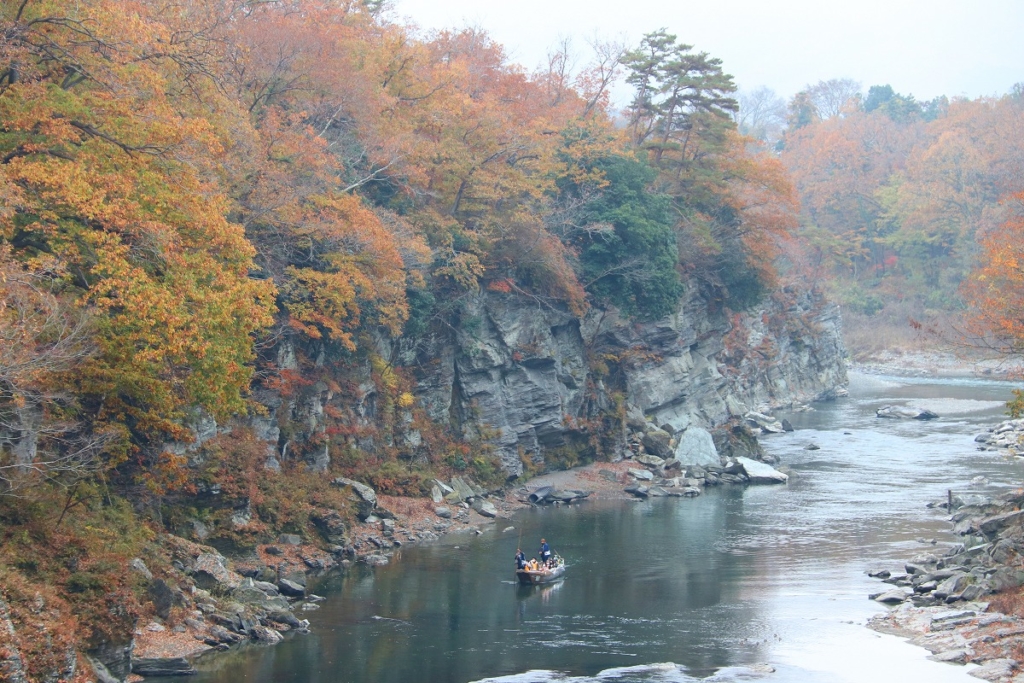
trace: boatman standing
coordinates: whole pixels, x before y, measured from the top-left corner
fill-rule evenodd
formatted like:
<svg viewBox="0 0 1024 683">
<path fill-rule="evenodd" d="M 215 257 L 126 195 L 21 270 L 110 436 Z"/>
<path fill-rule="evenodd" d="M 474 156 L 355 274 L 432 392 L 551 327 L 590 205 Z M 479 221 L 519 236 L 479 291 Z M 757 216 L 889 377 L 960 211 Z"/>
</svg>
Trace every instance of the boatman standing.
<svg viewBox="0 0 1024 683">
<path fill-rule="evenodd" d="M 544 538 L 541 539 L 540 554 L 540 558 L 542 563 L 546 566 L 550 563 L 551 553 L 550 547 Z"/>
<path fill-rule="evenodd" d="M 517 548 L 517 552 L 515 556 L 516 566 L 517 570 L 521 570 L 525 568 L 526 564 L 526 559 L 525 555 L 521 549 Z"/>
</svg>

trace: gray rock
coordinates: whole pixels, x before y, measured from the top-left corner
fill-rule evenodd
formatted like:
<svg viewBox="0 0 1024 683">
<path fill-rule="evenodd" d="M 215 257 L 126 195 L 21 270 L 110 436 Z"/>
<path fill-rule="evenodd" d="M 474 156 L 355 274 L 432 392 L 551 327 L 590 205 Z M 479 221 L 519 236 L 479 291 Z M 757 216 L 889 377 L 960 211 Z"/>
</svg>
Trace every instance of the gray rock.
<svg viewBox="0 0 1024 683">
<path fill-rule="evenodd" d="M 280 534 L 276 542 L 281 545 L 291 545 L 296 546 L 302 544 L 302 537 L 296 534 Z"/>
<path fill-rule="evenodd" d="M 980 666 L 969 674 L 976 678 L 994 683 L 1010 678 L 1017 668 L 1017 661 L 1007 658 L 986 660 Z"/>
<path fill-rule="evenodd" d="M 344 546 L 348 544 L 348 524 L 339 511 L 331 509 L 317 510 L 310 514 L 310 520 L 320 535 L 328 544 Z"/>
<path fill-rule="evenodd" d="M 129 568 L 145 577 L 146 579 L 151 580 L 153 579 L 153 575 L 141 558 L 133 558 L 129 563 Z"/>
<path fill-rule="evenodd" d="M 304 597 L 306 592 L 304 586 L 286 578 L 283 578 L 278 581 L 277 586 L 281 594 L 290 597 Z"/>
<path fill-rule="evenodd" d="M 444 519 L 450 519 L 452 516 L 452 511 L 447 507 L 442 506 L 434 507 L 434 512 L 437 517 Z"/>
<path fill-rule="evenodd" d="M 672 449 L 670 443 L 672 438 L 669 433 L 657 428 L 652 428 L 642 437 L 642 443 L 649 453 L 654 455 L 662 459 L 666 459 L 672 457 Z"/>
<path fill-rule="evenodd" d="M 1009 567 L 999 567 L 988 579 L 989 583 L 996 592 L 1012 589 L 1024 584 L 1024 574 L 1019 570 Z"/>
<path fill-rule="evenodd" d="M 646 470 L 642 470 L 634 468 L 628 468 L 628 473 L 636 479 L 643 481 L 653 481 L 654 475 L 650 471 Z"/>
<path fill-rule="evenodd" d="M 256 625 L 249 630 L 250 637 L 255 641 L 266 644 L 275 644 L 282 641 L 283 637 L 280 632 L 272 628 L 260 625 Z"/>
<path fill-rule="evenodd" d="M 1013 525 L 1019 525 L 1024 516 L 1024 510 L 1018 510 L 988 517 L 981 521 L 978 526 L 979 530 L 988 537 L 991 538 L 1007 527 Z"/>
<path fill-rule="evenodd" d="M 743 457 L 739 457 L 735 459 L 742 467 L 751 484 L 775 484 L 788 482 L 788 475 L 778 471 L 769 465 Z"/>
<path fill-rule="evenodd" d="M 379 554 L 372 554 L 363 558 L 363 560 L 367 565 L 376 567 L 379 566 L 384 566 L 389 563 L 389 559 L 387 556 Z"/>
<path fill-rule="evenodd" d="M 180 657 L 175 658 L 144 658 L 132 660 L 132 673 L 143 676 L 164 676 L 187 675 L 196 675 L 198 672 L 187 659 Z"/>
<path fill-rule="evenodd" d="M 451 484 L 455 492 L 450 496 L 457 496 L 452 502 L 467 501 L 478 495 L 477 491 L 466 481 L 460 477 L 454 477 Z"/>
<path fill-rule="evenodd" d="M 192 571 L 195 583 L 199 587 L 208 590 L 215 587 L 234 588 L 241 584 L 242 577 L 226 567 L 226 560 L 223 556 L 213 553 L 203 553 L 198 556 L 193 564 Z"/>
<path fill-rule="evenodd" d="M 254 587 L 241 587 L 232 591 L 231 595 L 233 599 L 244 604 L 249 604 L 258 606 L 262 606 L 267 600 L 267 593 Z"/>
<path fill-rule="evenodd" d="M 638 484 L 625 487 L 624 491 L 639 498 L 647 498 L 649 494 L 649 488 L 645 486 Z"/>
<path fill-rule="evenodd" d="M 898 406 L 888 405 L 876 410 L 876 416 L 880 418 L 897 419 L 906 419 L 929 420 L 936 419 L 940 416 L 931 411 L 907 406 Z"/>
<path fill-rule="evenodd" d="M 478 498 L 474 500 L 472 508 L 481 515 L 490 518 L 496 518 L 498 514 L 494 505 L 489 501 Z"/>
<path fill-rule="evenodd" d="M 691 426 L 684 431 L 680 437 L 674 453 L 674 458 L 685 466 L 719 466 L 721 462 L 711 434 L 705 429 L 695 426 Z"/>
<path fill-rule="evenodd" d="M 545 502 L 550 494 L 554 491 L 554 488 L 550 486 L 543 486 L 530 493 L 528 497 L 529 502 L 536 504 L 541 504 Z"/>
<path fill-rule="evenodd" d="M 990 593 L 992 591 L 987 584 L 977 583 L 965 587 L 960 594 L 960 599 L 969 602 L 977 600 Z"/>
<path fill-rule="evenodd" d="M 666 461 L 664 458 L 653 455 L 642 455 L 635 458 L 636 461 L 644 465 L 655 468 L 663 466 Z"/>
<path fill-rule="evenodd" d="M 357 515 L 360 520 L 364 520 L 372 514 L 377 507 L 377 498 L 374 490 L 370 487 L 366 485 L 347 478 L 340 477 L 332 480 L 332 485 L 340 487 L 348 487 L 353 492 L 357 508 Z"/>
<path fill-rule="evenodd" d="M 236 634 L 219 625 L 214 625 L 209 628 L 208 632 L 211 638 L 218 642 L 231 644 L 239 642 L 243 639 Z M 134 670 L 134 662 L 133 664 L 133 672 Z"/>
<path fill-rule="evenodd" d="M 898 604 L 903 602 L 912 594 L 901 588 L 896 588 L 879 594 L 873 597 L 874 600 L 881 603 L 890 604 Z"/>
<path fill-rule="evenodd" d="M 773 417 L 756 412 L 750 411 L 745 414 L 744 417 L 748 424 L 759 428 L 767 433 L 781 433 L 786 431 L 781 423 Z"/>
<path fill-rule="evenodd" d="M 443 498 L 443 493 L 439 486 L 435 484 L 431 490 L 431 498 L 433 503 L 438 504 L 442 502 Z"/>
<path fill-rule="evenodd" d="M 968 652 L 964 649 L 955 649 L 953 650 L 944 651 L 928 657 L 928 659 L 939 662 L 963 664 L 966 663 Z"/>
<path fill-rule="evenodd" d="M 292 628 L 299 628 L 300 624 L 299 620 L 294 615 L 290 610 L 276 610 L 267 612 L 267 620 L 280 624 L 284 624 Z"/>
<path fill-rule="evenodd" d="M 965 574 L 959 573 L 942 581 L 934 591 L 934 596 L 940 599 L 944 599 L 952 595 L 959 595 L 970 583 L 970 578 Z"/>
<path fill-rule="evenodd" d="M 98 683 L 122 683 L 122 679 L 115 677 L 109 670 L 103 662 L 87 656 L 87 660 Z M 10 677 L 9 679 L 10 683 L 28 683 L 28 679 L 24 675 L 24 671 L 16 670 L 11 666 L 12 660 L 8 659 L 9 660 L 0 662 L 0 672 Z M 3 664 L 7 664 L 7 669 L 4 670 Z"/>
<path fill-rule="evenodd" d="M 588 352 L 633 353 L 636 360 L 619 366 L 625 390 L 625 421 L 628 429 L 647 433 L 649 416 L 653 424 L 667 424 L 677 431 L 724 423 L 732 416 L 743 416 L 750 406 L 842 396 L 846 379 L 839 310 L 815 293 L 792 289 L 785 303 L 772 300 L 736 318 L 710 306 L 697 283 L 688 283 L 677 310 L 660 320 L 639 323 L 611 308 L 592 307 L 582 319 L 556 307 L 541 306 L 528 297 L 482 291 L 462 298 L 454 327 L 440 330 L 398 354 L 396 360 L 419 369 L 417 397 L 429 416 L 439 423 L 455 425 L 467 439 L 482 438 L 489 442 L 507 475 L 521 475 L 524 457 L 539 463 L 546 449 L 560 447 L 581 436 L 578 421 L 590 409 L 612 412 L 616 399 L 587 365 Z M 745 362 L 727 369 L 723 340 L 726 334 L 772 342 L 766 346 L 782 350 L 763 365 Z M 799 329 L 770 326 L 764 321 L 797 316 L 809 323 Z M 663 457 L 652 443 L 648 452 Z"/>
<path fill-rule="evenodd" d="M 156 613 L 160 618 L 165 619 L 169 618 L 171 610 L 176 601 L 180 603 L 180 599 L 176 599 L 175 591 L 162 579 L 153 579 L 147 589 L 147 596 L 153 604 Z"/>
</svg>

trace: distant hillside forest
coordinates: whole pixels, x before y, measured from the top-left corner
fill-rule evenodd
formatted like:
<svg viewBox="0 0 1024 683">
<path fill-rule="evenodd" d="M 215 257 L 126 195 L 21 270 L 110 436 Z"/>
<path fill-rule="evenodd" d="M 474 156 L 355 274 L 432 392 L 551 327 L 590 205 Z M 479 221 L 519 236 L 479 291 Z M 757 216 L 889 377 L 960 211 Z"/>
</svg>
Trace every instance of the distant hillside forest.
<svg viewBox="0 0 1024 683">
<path fill-rule="evenodd" d="M 1024 186 L 1024 84 L 1018 84 L 1006 96 L 975 99 L 939 97 L 925 103 L 894 91 L 892 87 L 875 85 L 864 91 L 859 83 L 839 78 L 809 86 L 786 103 L 765 88 L 739 96 L 738 129 L 776 148 L 799 193 L 801 215 L 793 260 L 819 280 L 829 282 L 832 295 L 841 303 L 856 340 L 853 351 L 878 351 L 887 343 L 903 343 L 910 335 L 909 320 L 956 327 L 959 341 L 1007 350 L 1006 345 L 988 338 L 984 329 L 958 319 L 966 309 L 976 309 L 984 295 L 977 287 L 962 288 L 972 271 L 1016 246 L 1021 236 L 1005 225 L 1021 210 L 1018 194 Z M 995 310 L 983 316 L 998 326 Z"/>
</svg>

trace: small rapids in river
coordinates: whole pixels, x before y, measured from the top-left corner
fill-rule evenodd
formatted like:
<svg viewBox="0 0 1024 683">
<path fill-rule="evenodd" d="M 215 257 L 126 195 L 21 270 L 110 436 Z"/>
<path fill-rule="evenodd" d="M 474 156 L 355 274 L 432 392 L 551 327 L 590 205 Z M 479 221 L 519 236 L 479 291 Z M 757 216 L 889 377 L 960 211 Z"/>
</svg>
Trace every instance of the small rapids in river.
<svg viewBox="0 0 1024 683">
<path fill-rule="evenodd" d="M 517 530 L 502 534 L 503 522 L 479 536 L 453 535 L 429 545 L 407 548 L 388 567 L 360 568 L 325 579 L 313 589 L 329 599 L 308 615 L 313 631 L 272 647 L 253 646 L 200 658 L 194 683 L 260 682 L 383 683 L 483 681 L 509 683 L 760 681 L 784 683 L 947 683 L 972 681 L 967 668 L 929 661 L 926 651 L 864 627 L 867 619 L 885 608 L 866 599 L 883 586 L 864 574 L 869 567 L 897 567 L 915 554 L 944 549 L 955 542 L 943 511 L 925 506 L 954 493 L 991 493 L 1021 482 L 1024 461 L 977 450 L 973 437 L 1001 420 L 1012 384 L 979 380 L 882 377 L 852 374 L 849 398 L 814 406 L 814 411 L 775 414 L 789 419 L 797 431 L 763 438 L 762 443 L 792 473 L 788 486 L 720 487 L 694 499 L 654 499 L 640 502 L 594 501 L 566 508 L 528 510 L 512 521 Z M 564 582 L 524 588 L 511 583 L 512 559 L 520 536 L 528 555 L 544 535 L 569 564 Z M 937 412 L 941 418 L 929 422 L 878 419 L 874 410 L 886 404 L 915 406 Z"/>
</svg>

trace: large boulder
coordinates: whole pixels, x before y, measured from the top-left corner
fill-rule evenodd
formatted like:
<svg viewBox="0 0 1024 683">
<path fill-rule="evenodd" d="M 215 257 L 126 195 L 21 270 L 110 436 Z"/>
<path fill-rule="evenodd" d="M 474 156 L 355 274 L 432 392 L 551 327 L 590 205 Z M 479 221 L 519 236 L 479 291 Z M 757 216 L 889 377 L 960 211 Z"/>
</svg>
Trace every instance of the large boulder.
<svg viewBox="0 0 1024 683">
<path fill-rule="evenodd" d="M 224 557 L 216 553 L 202 553 L 195 559 L 192 569 L 193 578 L 197 587 L 207 590 L 218 588 L 223 589 L 233 589 L 242 584 L 242 577 L 226 567 L 227 561 Z"/>
<path fill-rule="evenodd" d="M 736 460 L 742 467 L 751 484 L 775 484 L 788 482 L 788 475 L 776 470 L 769 465 L 743 457 L 738 457 Z"/>
<path fill-rule="evenodd" d="M 1017 510 L 988 517 L 982 520 L 978 525 L 979 530 L 987 537 L 991 539 L 1004 529 L 1011 526 L 1020 526 L 1024 520 L 1024 510 Z"/>
<path fill-rule="evenodd" d="M 755 411 L 750 411 L 743 416 L 749 426 L 761 429 L 764 433 L 781 433 L 786 431 L 782 423 L 775 418 Z"/>
<path fill-rule="evenodd" d="M 317 510 L 310 515 L 310 519 L 323 539 L 330 544 L 343 546 L 348 545 L 348 530 L 344 519 L 338 511 L 331 509 Z"/>
<path fill-rule="evenodd" d="M 489 501 L 479 498 L 474 499 L 472 507 L 477 513 L 485 517 L 492 518 L 496 518 L 498 513 L 494 505 Z"/>
<path fill-rule="evenodd" d="M 929 420 L 936 419 L 940 416 L 931 411 L 908 406 L 898 406 L 888 405 L 876 410 L 876 416 L 880 418 L 895 419 L 906 419 Z"/>
<path fill-rule="evenodd" d="M 353 493 L 357 509 L 357 515 L 361 521 L 365 521 L 369 516 L 375 513 L 377 506 L 377 498 L 374 490 L 370 486 L 342 477 L 332 480 L 332 485 L 340 487 L 348 487 Z"/>
<path fill-rule="evenodd" d="M 530 493 L 528 497 L 529 502 L 536 504 L 541 504 L 545 502 L 549 494 L 553 492 L 554 488 L 550 486 L 543 486 Z"/>
<path fill-rule="evenodd" d="M 654 475 L 650 471 L 646 470 L 642 470 L 634 468 L 629 468 L 628 473 L 636 479 L 643 481 L 651 481 L 654 479 Z"/>
<path fill-rule="evenodd" d="M 675 449 L 674 457 L 682 466 L 718 466 L 722 464 L 712 436 L 708 430 L 692 425 L 683 432 Z"/>
<path fill-rule="evenodd" d="M 642 442 L 647 452 L 655 456 L 665 459 L 672 457 L 672 451 L 670 443 L 672 438 L 670 434 L 662 429 L 652 428 L 642 437 Z"/>
<path fill-rule="evenodd" d="M 174 658 L 147 658 L 133 659 L 131 668 L 133 674 L 144 676 L 165 676 L 194 675 L 198 673 L 189 661 L 181 656 Z"/>
<path fill-rule="evenodd" d="M 451 482 L 451 486 L 455 491 L 451 494 L 447 497 L 454 502 L 467 501 L 478 496 L 479 492 L 467 481 L 461 477 L 454 477 Z"/>
<path fill-rule="evenodd" d="M 301 585 L 297 582 L 286 578 L 282 578 L 277 582 L 277 587 L 282 595 L 299 598 L 304 597 L 306 592 L 305 587 Z"/>
</svg>

